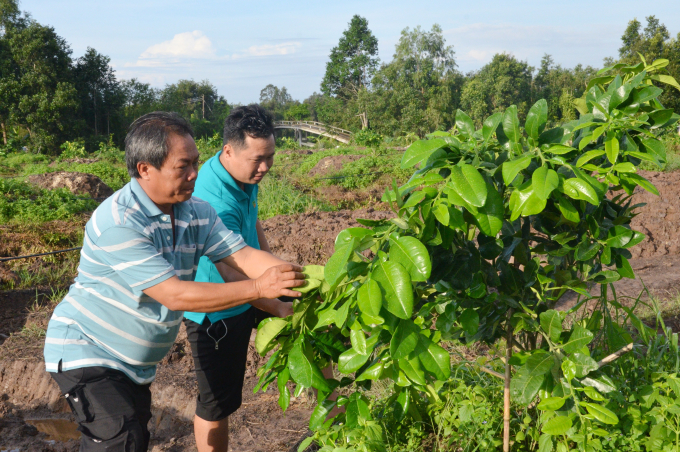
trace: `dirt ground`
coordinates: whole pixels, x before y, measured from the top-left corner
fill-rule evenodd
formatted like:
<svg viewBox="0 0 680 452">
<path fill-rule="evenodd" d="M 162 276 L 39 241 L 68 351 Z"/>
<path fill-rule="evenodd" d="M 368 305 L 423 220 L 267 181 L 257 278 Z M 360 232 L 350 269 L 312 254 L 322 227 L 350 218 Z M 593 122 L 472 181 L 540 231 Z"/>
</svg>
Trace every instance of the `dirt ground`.
<svg viewBox="0 0 680 452">
<path fill-rule="evenodd" d="M 41 451 L 74 451 L 78 448 L 76 440 L 56 441 L 26 421 L 33 419 L 70 419 L 71 415 L 54 394 L 42 370 L 42 338 L 39 331 L 46 326 L 53 305 L 50 299 L 51 291 L 46 288 L 37 291 L 33 289 L 0 292 L 0 450 Z M 680 290 L 680 280 L 677 276 L 680 268 L 680 215 L 677 201 L 680 197 L 680 172 L 670 173 L 642 173 L 657 186 L 661 195 L 657 197 L 644 192 L 636 193 L 634 202 L 647 202 L 632 226 L 648 235 L 648 240 L 632 250 L 633 256 L 631 263 L 640 279 L 620 281 L 617 285 L 618 295 L 636 296 L 644 284 L 656 297 L 669 299 L 676 297 Z M 264 393 L 253 394 L 252 389 L 256 383 L 255 370 L 263 361 L 250 346 L 243 407 L 231 417 L 231 450 L 238 451 L 286 452 L 296 450 L 295 446 L 307 433 L 307 424 L 312 406 L 310 396 L 304 394 L 293 402 L 284 416 L 276 402 L 278 395 L 276 388 L 270 388 Z M 155 409 L 151 423 L 153 451 L 195 451 L 193 434 L 190 421 L 193 399 L 196 389 L 190 348 L 182 331 L 175 345 L 159 368 L 157 378 L 153 385 Z M 386 218 L 392 215 L 382 204 L 353 211 L 321 212 L 275 217 L 262 222 L 273 252 L 284 259 L 303 264 L 322 264 L 331 256 L 336 235 L 344 228 L 357 226 L 356 218 Z M 27 235 L 0 226 L 0 255 L 15 255 L 27 248 L 18 242 Z M 62 234 L 67 235 L 67 226 L 55 223 L 54 227 L 63 229 Z M 35 395 L 41 391 L 53 396 L 40 398 Z M 9 267 L 0 265 L 7 275 Z"/>
</svg>

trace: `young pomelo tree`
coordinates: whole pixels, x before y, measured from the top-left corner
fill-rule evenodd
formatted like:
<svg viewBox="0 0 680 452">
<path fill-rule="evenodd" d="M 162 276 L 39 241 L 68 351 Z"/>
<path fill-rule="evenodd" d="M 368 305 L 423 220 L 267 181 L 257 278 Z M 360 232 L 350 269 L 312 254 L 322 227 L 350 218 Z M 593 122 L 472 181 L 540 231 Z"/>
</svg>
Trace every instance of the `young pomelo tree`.
<svg viewBox="0 0 680 452">
<path fill-rule="evenodd" d="M 657 102 L 662 90 L 654 82 L 680 87 L 674 79 L 662 73 L 667 60 L 656 60 L 652 64 L 618 65 L 604 69 L 589 83 L 585 97 L 577 101 L 580 119 L 548 128 L 546 100 L 536 102 L 521 125 L 514 106 L 489 116 L 478 131 L 467 114 L 458 110 L 452 132 L 436 132 L 410 146 L 403 156 L 402 168 L 418 167 L 409 182 L 386 193 L 397 215 L 391 220 L 358 220 L 365 228 L 350 228 L 337 235 L 334 253 L 325 266 L 319 286 L 295 302 L 292 318 L 267 320 L 259 326 L 259 353 L 277 349 L 259 372 L 261 388 L 277 381 L 281 406 L 285 411 L 291 398 L 285 384 L 292 379 L 299 394 L 305 387 L 318 389 L 318 404 L 310 420 L 310 428 L 327 432 L 334 427 L 327 415 L 335 405 L 346 407 L 335 419 L 354 432 L 349 437 L 364 450 L 382 450 L 385 436 L 379 423 L 372 419 L 365 391 L 376 380 L 387 380 L 392 387 L 391 413 L 399 419 L 420 414 L 414 407 L 424 398 L 436 401 L 443 384 L 450 376 L 450 356 L 443 343 L 450 341 L 494 343 L 505 340 L 505 451 L 510 447 L 510 397 L 523 406 L 539 402 L 541 428 L 534 442 L 551 451 L 555 440 L 585 449 L 599 428 L 619 421 L 606 406 L 608 392 L 617 390 L 591 355 L 594 337 L 609 354 L 624 349 L 633 339 L 609 315 L 607 289 L 620 278 L 634 278 L 629 249 L 646 238 L 629 226 L 639 207 L 631 199 L 637 187 L 657 194 L 655 187 L 637 172 L 642 161 L 662 166 L 667 155 L 657 133 L 675 124 L 680 117 Z M 567 292 L 577 292 L 584 301 L 596 298 L 599 304 L 592 314 L 564 329 L 565 313 L 553 308 Z M 335 362 L 342 379 L 325 379 L 320 369 Z M 642 335 L 649 332 L 632 311 L 627 314 Z M 339 386 L 345 395 L 331 401 L 328 397 Z"/>
</svg>

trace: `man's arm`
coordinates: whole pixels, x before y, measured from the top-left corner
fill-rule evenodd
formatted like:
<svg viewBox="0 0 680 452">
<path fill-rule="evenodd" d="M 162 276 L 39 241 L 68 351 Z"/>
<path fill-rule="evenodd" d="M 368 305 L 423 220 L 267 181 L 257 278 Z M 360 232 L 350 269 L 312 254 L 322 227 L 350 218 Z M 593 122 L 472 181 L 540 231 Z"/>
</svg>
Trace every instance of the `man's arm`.
<svg viewBox="0 0 680 452">
<path fill-rule="evenodd" d="M 224 259 L 223 262 L 235 264 L 238 268 L 243 268 L 252 279 L 247 279 L 240 281 L 221 284 L 187 281 L 183 281 L 174 276 L 158 284 L 143 290 L 144 293 L 172 310 L 178 311 L 213 312 L 230 308 L 264 298 L 272 299 L 281 296 L 298 297 L 302 294 L 289 289 L 305 284 L 304 277 L 299 266 L 287 263 L 269 254 L 249 247 L 245 247 Z"/>
<path fill-rule="evenodd" d="M 260 249 L 269 253 L 271 253 L 271 251 L 262 226 L 260 221 L 259 218 L 256 222 L 256 228 Z"/>
<path fill-rule="evenodd" d="M 292 303 L 288 302 L 283 302 L 278 299 L 263 298 L 250 302 L 251 305 L 263 311 L 282 318 L 293 314 Z M 221 262 L 215 263 L 216 268 L 225 282 L 230 282 L 243 281 L 249 278 L 228 265 Z"/>
</svg>

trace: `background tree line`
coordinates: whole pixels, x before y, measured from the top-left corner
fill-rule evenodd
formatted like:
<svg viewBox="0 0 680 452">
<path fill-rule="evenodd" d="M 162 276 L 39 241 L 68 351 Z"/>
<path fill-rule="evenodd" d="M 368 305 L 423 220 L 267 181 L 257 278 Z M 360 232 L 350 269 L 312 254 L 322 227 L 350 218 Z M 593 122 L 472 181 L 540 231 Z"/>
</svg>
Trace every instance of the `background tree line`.
<svg viewBox="0 0 680 452">
<path fill-rule="evenodd" d="M 261 90 L 259 102 L 273 113 L 277 120 L 315 120 L 356 131 L 367 128 L 386 136 L 424 135 L 435 130 L 447 130 L 453 126 L 456 109 L 464 109 L 478 124 L 482 118 L 516 103 L 521 118 L 538 98 L 548 99 L 550 121 L 575 118 L 574 100 L 582 95 L 587 82 L 597 71 L 591 67 L 564 68 L 546 54 L 537 69 L 507 53 L 498 54 L 480 70 L 463 74 L 457 68 L 453 46 L 447 44 L 438 24 L 427 31 L 419 27 L 403 29 L 391 62 L 381 62 L 378 56 L 378 43 L 365 18 L 355 15 L 329 56 L 320 90 L 301 102 L 292 98 L 287 89 L 270 84 Z M 153 110 L 177 111 L 191 122 L 198 136 L 211 136 L 220 130 L 224 119 L 232 107 L 209 81 L 182 80 L 159 89 L 137 80 L 118 80 L 108 57 L 89 47 L 82 57 L 74 58 L 67 42 L 50 27 L 39 23 L 18 9 L 17 0 L 0 0 L 0 149 L 15 150 L 25 147 L 34 152 L 55 154 L 64 141 L 81 140 L 90 152 L 111 139 L 120 146 L 128 126 L 136 117 Z M 666 27 L 651 15 L 645 27 L 636 19 L 630 21 L 624 33 L 618 59 L 608 58 L 605 63 L 636 62 L 639 53 L 649 60 L 665 58 L 671 62 L 667 69 L 675 78 L 680 78 L 680 35 L 672 39 Z M 680 112 L 680 93 L 666 89 L 661 102 Z"/>
</svg>

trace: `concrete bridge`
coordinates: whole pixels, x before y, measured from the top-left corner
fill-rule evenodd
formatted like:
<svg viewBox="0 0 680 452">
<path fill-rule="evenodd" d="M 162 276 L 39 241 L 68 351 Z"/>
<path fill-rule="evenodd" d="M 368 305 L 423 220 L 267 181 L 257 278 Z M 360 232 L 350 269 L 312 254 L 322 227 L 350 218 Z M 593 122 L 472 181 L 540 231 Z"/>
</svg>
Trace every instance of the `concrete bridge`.
<svg viewBox="0 0 680 452">
<path fill-rule="evenodd" d="M 300 141 L 302 136 L 300 132 L 303 131 L 314 134 L 329 137 L 346 144 L 350 142 L 352 133 L 350 131 L 332 126 L 326 125 L 322 123 L 314 121 L 275 121 L 274 125 L 275 129 L 294 129 L 296 132 L 296 136 Z"/>
</svg>

